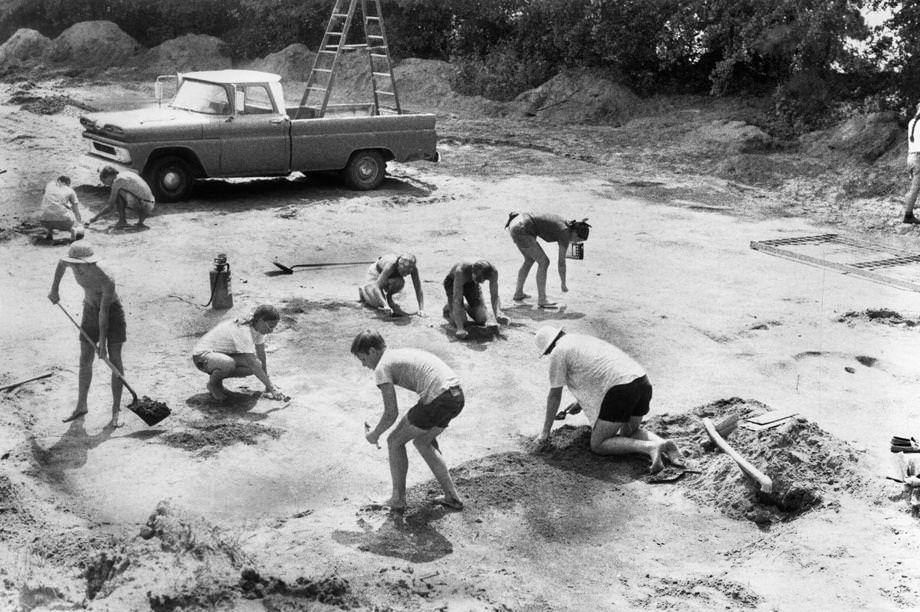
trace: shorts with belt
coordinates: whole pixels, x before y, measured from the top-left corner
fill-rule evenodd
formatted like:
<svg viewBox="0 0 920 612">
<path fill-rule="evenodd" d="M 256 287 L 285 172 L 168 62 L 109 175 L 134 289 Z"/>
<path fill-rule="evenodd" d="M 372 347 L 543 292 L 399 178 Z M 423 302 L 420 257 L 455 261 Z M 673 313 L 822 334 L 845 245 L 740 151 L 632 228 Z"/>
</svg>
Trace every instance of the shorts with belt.
<svg viewBox="0 0 920 612">
<path fill-rule="evenodd" d="M 409 423 L 421 429 L 429 429 L 433 427 L 446 428 L 451 420 L 461 413 L 465 403 L 465 399 L 462 390 L 458 385 L 444 391 L 427 404 L 419 402 L 409 410 L 406 417 Z"/>
<path fill-rule="evenodd" d="M 109 309 L 107 339 L 108 344 L 118 344 L 126 341 L 126 321 L 124 311 L 120 301 L 113 301 L 110 305 Z M 81 326 L 94 343 L 99 341 L 99 304 L 84 303 Z M 81 333 L 80 338 L 85 341 Z"/>
</svg>

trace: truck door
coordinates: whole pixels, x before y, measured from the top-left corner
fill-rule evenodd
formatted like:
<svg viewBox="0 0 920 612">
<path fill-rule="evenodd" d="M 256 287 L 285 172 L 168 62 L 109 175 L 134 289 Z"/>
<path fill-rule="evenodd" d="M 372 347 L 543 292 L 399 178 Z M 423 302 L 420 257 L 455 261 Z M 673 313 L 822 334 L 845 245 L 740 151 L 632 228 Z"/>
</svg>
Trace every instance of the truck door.
<svg viewBox="0 0 920 612">
<path fill-rule="evenodd" d="M 262 84 L 236 85 L 233 114 L 221 124 L 220 132 L 221 144 L 221 174 L 227 176 L 246 176 L 287 174 L 290 169 L 290 152 L 289 121 L 284 108 L 278 108 L 266 85 Z"/>
</svg>

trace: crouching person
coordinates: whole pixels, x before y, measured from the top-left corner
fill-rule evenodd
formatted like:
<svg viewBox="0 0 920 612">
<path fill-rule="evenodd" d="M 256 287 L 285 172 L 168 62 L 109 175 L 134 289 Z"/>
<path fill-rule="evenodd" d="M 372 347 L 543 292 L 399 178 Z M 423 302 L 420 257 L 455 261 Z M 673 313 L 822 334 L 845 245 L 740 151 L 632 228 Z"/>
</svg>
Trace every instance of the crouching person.
<svg viewBox="0 0 920 612">
<path fill-rule="evenodd" d="M 649 414 L 652 387 L 642 366 L 618 348 L 595 337 L 579 334 L 570 334 L 551 326 L 543 326 L 537 332 L 535 341 L 541 356 L 550 355 L 549 386 L 543 429 L 536 441 L 544 444 L 548 438 L 560 404 L 563 386 L 567 386 L 578 401 L 566 410 L 573 414 L 581 407 L 592 424 L 590 449 L 598 455 L 645 454 L 651 459 L 651 473 L 661 471 L 666 460 L 678 465 L 683 465 L 683 456 L 674 442 L 665 440 L 641 428 L 644 415 Z"/>
<path fill-rule="evenodd" d="M 438 446 L 437 437 L 464 408 L 464 396 L 457 376 L 444 362 L 434 355 L 422 350 L 410 348 L 388 349 L 383 338 L 379 333 L 367 330 L 357 335 L 350 349 L 364 367 L 374 370 L 376 383 L 381 392 L 384 406 L 383 414 L 375 427 L 367 431 L 366 438 L 369 443 L 377 444 L 380 436 L 397 421 L 398 409 L 395 385 L 419 394 L 418 403 L 403 416 L 387 438 L 392 485 L 392 495 L 386 503 L 392 510 L 403 510 L 406 506 L 406 479 L 408 468 L 406 445 L 411 440 L 446 494 L 433 501 L 451 509 L 461 510 L 463 505 Z"/>
<path fill-rule="evenodd" d="M 223 379 L 254 376 L 265 385 L 265 396 L 274 399 L 284 399 L 284 394 L 272 382 L 269 377 L 263 336 L 274 330 L 280 319 L 280 312 L 272 305 L 264 304 L 257 307 L 249 317 L 230 319 L 221 322 L 204 335 L 194 347 L 192 359 L 197 368 L 209 375 L 208 391 L 213 399 L 223 402 L 227 397 L 227 392 L 223 385 Z"/>
</svg>

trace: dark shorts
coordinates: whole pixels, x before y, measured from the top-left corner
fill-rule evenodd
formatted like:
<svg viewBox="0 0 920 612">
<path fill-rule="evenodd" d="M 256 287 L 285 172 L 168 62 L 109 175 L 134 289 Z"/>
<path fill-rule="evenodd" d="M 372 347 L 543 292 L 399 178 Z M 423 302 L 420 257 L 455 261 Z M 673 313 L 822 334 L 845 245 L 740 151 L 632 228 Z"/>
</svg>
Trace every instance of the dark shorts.
<svg viewBox="0 0 920 612">
<path fill-rule="evenodd" d="M 107 337 L 108 344 L 118 344 L 126 342 L 126 322 L 123 307 L 119 301 L 115 301 L 111 303 L 109 311 L 109 323 Z M 99 311 L 98 307 L 84 303 L 81 325 L 84 330 L 94 342 L 99 342 Z M 85 341 L 81 333 L 80 340 Z"/>
<path fill-rule="evenodd" d="M 410 424 L 421 429 L 429 429 L 433 427 L 446 428 L 451 420 L 457 416 L 462 411 L 465 402 L 462 390 L 458 386 L 445 391 L 428 404 L 418 403 L 409 410 L 406 417 Z"/>
<path fill-rule="evenodd" d="M 462 288 L 463 294 L 469 308 L 475 308 L 479 306 L 484 305 L 484 301 L 480 285 L 477 282 L 471 281 L 463 284 Z M 450 309 L 452 304 L 454 289 L 454 282 L 453 275 L 449 274 L 444 280 L 443 284 L 448 300 L 448 309 Z"/>
<path fill-rule="evenodd" d="M 611 422 L 620 423 L 628 422 L 632 417 L 644 416 L 649 413 L 652 394 L 652 387 L 646 375 L 627 383 L 611 387 L 607 392 L 604 397 L 599 414 L 598 419 Z"/>
</svg>

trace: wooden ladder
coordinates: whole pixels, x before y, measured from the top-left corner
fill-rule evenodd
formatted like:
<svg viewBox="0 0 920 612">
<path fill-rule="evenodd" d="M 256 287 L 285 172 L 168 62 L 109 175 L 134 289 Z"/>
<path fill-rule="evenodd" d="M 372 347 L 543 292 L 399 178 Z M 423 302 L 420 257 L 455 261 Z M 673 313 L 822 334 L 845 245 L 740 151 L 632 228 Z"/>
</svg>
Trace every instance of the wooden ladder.
<svg viewBox="0 0 920 612">
<path fill-rule="evenodd" d="M 358 0 L 335 0 L 331 16 L 328 22 L 321 44 L 317 52 L 296 117 L 301 118 L 305 115 L 321 118 L 325 114 L 333 86 L 336 72 L 342 52 L 348 50 L 363 50 L 367 55 L 370 69 L 373 94 L 372 114 L 379 115 L 383 111 L 390 114 L 401 114 L 400 108 L 381 8 L 379 0 L 360 0 L 360 6 L 363 19 L 364 43 L 346 44 L 359 3 Z"/>
</svg>

